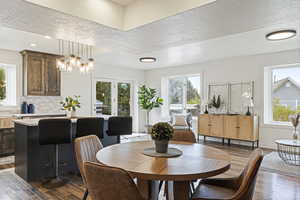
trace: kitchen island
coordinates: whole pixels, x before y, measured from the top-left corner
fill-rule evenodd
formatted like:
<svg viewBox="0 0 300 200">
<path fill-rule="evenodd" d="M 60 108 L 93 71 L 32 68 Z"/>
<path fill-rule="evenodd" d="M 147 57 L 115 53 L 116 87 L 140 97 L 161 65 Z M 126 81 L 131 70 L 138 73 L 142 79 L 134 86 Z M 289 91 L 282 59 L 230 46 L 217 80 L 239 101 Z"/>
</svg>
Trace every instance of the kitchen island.
<svg viewBox="0 0 300 200">
<path fill-rule="evenodd" d="M 28 119 L 14 120 L 15 126 L 15 170 L 16 174 L 22 178 L 27 181 L 35 181 L 56 176 L 55 175 L 55 145 L 39 145 L 38 123 L 40 119 Z M 73 142 L 72 143 L 59 145 L 59 171 L 61 175 L 69 173 L 78 173 L 74 152 L 74 146 Z M 104 147 L 115 144 L 119 142 L 120 138 L 116 136 L 108 136 L 106 133 L 108 120 L 104 119 L 103 138 L 100 139 Z M 71 119 L 72 123 L 71 133 L 73 141 L 75 138 L 76 130 L 76 125 L 77 119 Z"/>
</svg>

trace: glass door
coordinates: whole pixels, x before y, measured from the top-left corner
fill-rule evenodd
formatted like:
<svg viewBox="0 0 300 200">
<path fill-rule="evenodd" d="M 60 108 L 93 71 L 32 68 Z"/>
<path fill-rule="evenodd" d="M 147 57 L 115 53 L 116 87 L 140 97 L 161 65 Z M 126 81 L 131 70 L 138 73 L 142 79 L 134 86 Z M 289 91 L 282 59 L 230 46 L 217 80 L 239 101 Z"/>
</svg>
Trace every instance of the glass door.
<svg viewBox="0 0 300 200">
<path fill-rule="evenodd" d="M 100 81 L 96 81 L 96 95 L 95 110 L 97 114 L 108 115 L 113 115 L 113 111 L 112 102 L 113 99 L 112 94 L 113 86 L 113 82 L 108 80 L 98 80 Z"/>
<path fill-rule="evenodd" d="M 129 81 L 124 81 L 105 79 L 98 79 L 94 81 L 94 89 L 95 93 L 94 98 L 94 112 L 96 115 L 123 116 L 131 116 L 133 108 L 132 105 L 132 83 Z"/>
<path fill-rule="evenodd" d="M 131 84 L 128 82 L 118 82 L 117 85 L 117 111 L 118 111 L 117 115 L 120 116 L 130 116 L 131 114 L 131 92 Z"/>
</svg>

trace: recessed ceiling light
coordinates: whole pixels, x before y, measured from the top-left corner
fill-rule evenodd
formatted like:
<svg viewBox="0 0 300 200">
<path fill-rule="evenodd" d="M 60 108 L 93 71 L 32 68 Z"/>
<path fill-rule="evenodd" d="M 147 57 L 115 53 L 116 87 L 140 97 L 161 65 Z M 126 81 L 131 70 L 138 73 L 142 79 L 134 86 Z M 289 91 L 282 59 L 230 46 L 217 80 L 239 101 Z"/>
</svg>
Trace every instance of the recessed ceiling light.
<svg viewBox="0 0 300 200">
<path fill-rule="evenodd" d="M 296 36 L 296 30 L 288 29 L 290 30 L 285 30 L 275 31 L 268 34 L 266 36 L 267 39 L 272 41 L 281 40 L 288 39 L 293 37 Z"/>
<path fill-rule="evenodd" d="M 147 63 L 151 63 L 156 62 L 157 59 L 153 57 L 143 57 L 139 59 L 141 61 L 139 62 Z"/>
<path fill-rule="evenodd" d="M 43 37 L 47 38 L 45 39 L 51 39 L 51 37 L 47 35 Z"/>
<path fill-rule="evenodd" d="M 31 47 L 35 47 L 38 46 L 34 43 L 31 43 L 30 45 Z"/>
</svg>

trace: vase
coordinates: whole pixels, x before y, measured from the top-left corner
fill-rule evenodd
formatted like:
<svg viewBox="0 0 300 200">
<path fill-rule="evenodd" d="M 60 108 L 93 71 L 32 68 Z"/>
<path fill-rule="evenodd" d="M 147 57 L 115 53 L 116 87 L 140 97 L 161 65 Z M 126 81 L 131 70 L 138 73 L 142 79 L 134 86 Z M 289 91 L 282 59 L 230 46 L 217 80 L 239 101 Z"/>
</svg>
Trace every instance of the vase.
<svg viewBox="0 0 300 200">
<path fill-rule="evenodd" d="M 76 111 L 72 111 L 74 110 L 70 111 L 67 111 L 67 117 L 70 118 L 75 118 L 76 116 Z"/>
<path fill-rule="evenodd" d="M 298 135 L 298 133 L 296 129 L 294 129 L 293 134 L 293 139 L 296 140 L 300 139 Z"/>
<path fill-rule="evenodd" d="M 157 153 L 167 153 L 168 149 L 169 140 L 155 140 L 155 149 Z"/>
</svg>

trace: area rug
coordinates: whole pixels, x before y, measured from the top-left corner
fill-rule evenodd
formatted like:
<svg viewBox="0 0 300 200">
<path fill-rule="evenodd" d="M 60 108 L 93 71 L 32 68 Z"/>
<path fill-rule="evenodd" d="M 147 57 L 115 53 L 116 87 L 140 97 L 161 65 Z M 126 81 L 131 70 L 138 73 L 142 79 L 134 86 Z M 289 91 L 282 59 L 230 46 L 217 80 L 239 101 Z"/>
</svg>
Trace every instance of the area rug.
<svg viewBox="0 0 300 200">
<path fill-rule="evenodd" d="M 279 156 L 277 152 L 272 152 L 266 155 L 265 155 L 262 163 L 261 168 L 276 173 L 284 175 L 293 176 L 299 176 L 300 178 L 300 166 L 295 166 L 286 164 Z"/>
</svg>

